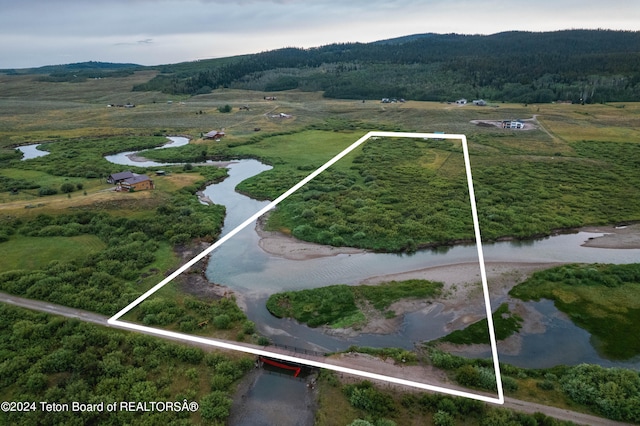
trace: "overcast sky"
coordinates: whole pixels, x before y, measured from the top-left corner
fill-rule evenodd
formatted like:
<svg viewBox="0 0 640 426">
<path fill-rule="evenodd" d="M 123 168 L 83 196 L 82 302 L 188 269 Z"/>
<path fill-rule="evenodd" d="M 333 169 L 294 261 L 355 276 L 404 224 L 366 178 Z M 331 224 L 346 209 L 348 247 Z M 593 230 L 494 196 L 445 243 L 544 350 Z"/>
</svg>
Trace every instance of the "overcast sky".
<svg viewBox="0 0 640 426">
<path fill-rule="evenodd" d="M 149 65 L 172 63 L 257 52 L 285 47 L 312 47 L 338 42 L 367 42 L 417 33 L 491 34 L 511 30 L 544 31 L 584 28 L 640 30 L 640 0 L 332 0 L 22 0 L 0 0 L 0 68 L 19 68 L 89 61 L 128 62 Z"/>
</svg>

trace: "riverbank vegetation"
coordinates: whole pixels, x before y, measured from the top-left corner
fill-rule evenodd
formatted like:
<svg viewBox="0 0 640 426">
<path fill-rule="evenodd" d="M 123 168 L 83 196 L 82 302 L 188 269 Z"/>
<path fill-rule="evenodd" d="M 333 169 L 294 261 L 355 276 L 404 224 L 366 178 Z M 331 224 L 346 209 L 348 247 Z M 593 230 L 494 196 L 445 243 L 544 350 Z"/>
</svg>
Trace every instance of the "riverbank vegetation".
<svg viewBox="0 0 640 426">
<path fill-rule="evenodd" d="M 361 426 L 390 426 L 410 424 L 428 424 L 441 426 L 463 424 L 472 426 L 507 425 L 530 425 L 568 426 L 574 423 L 557 420 L 539 413 L 531 415 L 494 407 L 476 400 L 433 394 L 394 389 L 367 381 L 340 379 L 336 373 L 323 370 L 319 382 L 320 390 L 319 409 L 316 415 L 316 426 L 336 426 L 340 425 Z"/>
<path fill-rule="evenodd" d="M 293 318 L 312 327 L 327 326 L 334 328 L 363 327 L 367 321 L 367 315 L 363 312 L 369 304 L 387 318 L 395 317 L 395 312 L 386 309 L 393 303 L 403 299 L 428 299 L 439 295 L 443 284 L 438 282 L 432 282 L 425 280 L 409 280 L 398 282 L 392 281 L 373 286 L 365 285 L 354 286 L 338 285 L 305 290 L 284 292 L 271 295 L 267 301 L 266 306 L 270 313 L 279 318 Z"/>
<path fill-rule="evenodd" d="M 605 357 L 613 359 L 629 359 L 640 354 L 640 338 L 637 333 L 629 332 L 640 326 L 640 264 L 616 265 L 592 264 L 571 264 L 537 272 L 524 282 L 513 288 L 509 294 L 523 300 L 538 300 L 542 298 L 553 300 L 557 308 L 568 315 L 575 324 L 587 330 L 592 335 L 596 349 Z"/>
<path fill-rule="evenodd" d="M 178 331 L 183 333 L 207 336 L 213 336 L 219 339 L 243 341 L 249 339 L 258 340 L 255 323 L 247 319 L 246 315 L 238 306 L 233 296 L 221 297 L 198 298 L 183 294 L 175 285 L 171 284 L 161 290 L 158 295 L 154 295 L 143 302 L 131 313 L 125 319 L 130 319 L 148 326 Z"/>
<path fill-rule="evenodd" d="M 2 411 L 2 424 L 23 425 L 43 424 L 45 416 L 47 424 L 169 424 L 176 425 L 199 424 L 222 424 L 228 417 L 236 381 L 254 366 L 254 360 L 247 356 L 208 352 L 196 347 L 164 341 L 158 338 L 101 327 L 76 320 L 46 315 L 6 305 L 0 305 L 0 396 L 3 401 L 34 404 L 28 410 Z M 72 402 L 87 404 L 103 404 L 102 408 L 92 409 L 72 411 Z M 128 402 L 147 405 L 148 409 L 129 410 L 120 408 L 120 402 Z M 189 403 L 198 403 L 191 409 L 171 410 L 166 404 L 177 403 L 183 404 L 185 400 Z M 116 403 L 118 410 L 107 410 L 106 405 Z M 164 404 L 162 409 L 152 409 L 151 403 Z M 50 403 L 50 411 L 46 411 L 39 403 Z M 67 405 L 67 409 L 54 409 Z"/>
<path fill-rule="evenodd" d="M 591 412 L 613 420 L 636 423 L 640 423 L 640 372 L 622 368 L 606 368 L 596 365 L 582 364 L 574 366 L 558 366 L 547 369 L 525 369 L 505 364 L 500 365 L 505 393 L 515 398 L 529 400 L 578 411 Z M 491 360 L 468 359 L 427 347 L 428 356 L 433 366 L 446 370 L 457 383 L 479 389 L 492 390 L 496 388 L 495 376 Z"/>
<path fill-rule="evenodd" d="M 445 411 L 450 419 L 447 424 L 457 424 L 463 420 L 469 424 L 491 425 L 496 424 L 564 424 L 560 421 L 540 415 L 535 423 L 529 416 L 508 411 L 496 412 L 486 404 L 474 400 L 413 392 L 379 383 L 375 385 L 328 371 L 323 371 L 319 382 L 321 387 L 320 406 L 318 414 L 319 424 L 347 424 L 357 418 L 364 419 L 373 424 L 384 419 L 406 425 L 408 416 L 412 419 L 422 416 L 433 421 L 442 415 L 435 415 L 440 411 Z M 640 393 L 640 375 L 637 371 L 621 368 L 606 368 L 595 365 L 558 366 L 544 369 L 527 369 L 500 363 L 502 385 L 506 396 L 573 411 L 585 413 L 623 422 L 640 423 L 640 411 L 637 404 Z M 443 370 L 452 382 L 477 391 L 495 394 L 497 390 L 496 377 L 492 359 L 469 359 L 438 350 L 430 343 L 418 352 L 408 352 L 396 348 L 383 351 L 370 348 L 350 347 L 352 351 L 370 354 L 384 359 L 390 357 L 400 365 L 422 364 Z M 524 416 L 517 420 L 514 416 Z"/>
<path fill-rule="evenodd" d="M 281 203 L 269 219 L 268 228 L 287 232 L 303 240 L 338 246 L 343 245 L 383 251 L 412 251 L 425 246 L 439 245 L 473 238 L 471 211 L 461 150 L 451 142 L 437 141 L 396 140 L 387 138 L 369 141 L 353 155 L 348 156 Z M 470 135 L 471 162 L 481 233 L 485 241 L 508 237 L 521 239 L 551 234 L 554 230 L 639 219 L 640 213 L 640 178 L 635 171 L 640 153 L 640 143 L 584 141 L 569 144 L 546 139 L 540 135 L 524 135 L 528 139 L 517 143 L 507 133 Z M 302 132 L 291 136 L 268 138 L 255 144 L 233 148 L 232 152 L 259 156 L 274 165 L 274 169 L 242 183 L 238 190 L 258 198 L 274 199 L 327 159 L 325 142 L 345 139 L 343 134 Z M 306 148 L 307 152 L 299 157 L 285 154 L 292 145 L 296 151 Z M 350 139 L 354 140 L 361 135 L 355 132 Z"/>
</svg>

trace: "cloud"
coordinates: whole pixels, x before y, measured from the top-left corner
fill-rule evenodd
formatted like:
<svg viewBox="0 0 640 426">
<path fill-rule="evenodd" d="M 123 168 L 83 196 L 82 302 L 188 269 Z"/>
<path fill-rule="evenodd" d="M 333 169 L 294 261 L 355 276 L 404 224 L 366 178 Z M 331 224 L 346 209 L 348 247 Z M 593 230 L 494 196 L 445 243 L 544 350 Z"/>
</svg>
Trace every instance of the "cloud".
<svg viewBox="0 0 640 426">
<path fill-rule="evenodd" d="M 541 31 L 574 28 L 606 28 L 640 30 L 640 3 L 626 0 L 610 0 L 604 3 L 599 0 L 539 0 L 534 4 L 524 0 L 340 0 L 146 0 L 24 0 L 9 2 L 2 0 L 3 4 L 0 8 L 0 68 L 20 66 L 39 57 L 37 64 L 43 65 L 63 57 L 72 57 L 73 61 L 100 60 L 102 55 L 109 56 L 110 61 L 135 62 L 148 64 L 249 53 L 288 46 L 309 47 L 338 42 L 358 41 L 365 42 L 424 32 L 486 34 L 509 30 Z"/>
</svg>

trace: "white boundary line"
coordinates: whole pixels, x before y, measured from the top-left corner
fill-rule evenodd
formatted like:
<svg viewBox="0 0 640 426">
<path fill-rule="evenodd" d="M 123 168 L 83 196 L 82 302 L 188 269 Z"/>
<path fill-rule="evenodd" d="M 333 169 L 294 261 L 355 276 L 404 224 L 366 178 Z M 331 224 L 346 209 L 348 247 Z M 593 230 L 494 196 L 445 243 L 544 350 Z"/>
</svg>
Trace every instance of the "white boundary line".
<svg viewBox="0 0 640 426">
<path fill-rule="evenodd" d="M 416 133 L 396 132 L 369 132 L 302 180 L 220 239 L 128 305 L 108 320 L 109 324 L 129 329 L 216 347 L 276 358 L 282 360 L 388 382 L 498 404 L 505 404 L 493 321 L 478 219 L 466 136 L 455 134 Z M 272 352 L 218 340 L 199 337 L 144 326 L 119 320 L 120 318 L 228 240 L 299 189 L 348 154 L 371 137 L 442 139 L 461 140 L 462 144 L 478 255 L 494 368 L 498 392 L 498 398 L 445 388 L 353 369 Z"/>
</svg>

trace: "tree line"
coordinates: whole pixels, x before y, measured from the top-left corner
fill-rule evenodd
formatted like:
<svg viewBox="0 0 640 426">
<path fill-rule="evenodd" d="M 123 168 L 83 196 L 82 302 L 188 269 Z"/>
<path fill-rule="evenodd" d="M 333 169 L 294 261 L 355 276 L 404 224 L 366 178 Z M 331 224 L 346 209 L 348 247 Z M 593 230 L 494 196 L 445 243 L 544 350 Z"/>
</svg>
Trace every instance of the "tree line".
<svg viewBox="0 0 640 426">
<path fill-rule="evenodd" d="M 348 99 L 394 97 L 418 100 L 445 101 L 464 96 L 511 102 L 549 102 L 561 99 L 582 103 L 640 100 L 640 33 L 627 31 L 587 30 L 570 30 L 544 33 L 510 32 L 491 35 L 425 34 L 409 38 L 364 44 L 360 43 L 334 44 L 310 49 L 286 48 L 233 58 L 226 61 L 205 61 L 162 67 L 161 74 L 148 82 L 134 87 L 136 91 L 157 90 L 174 94 L 201 94 L 220 87 L 252 88 L 262 90 L 323 90 L 326 97 Z"/>
</svg>

